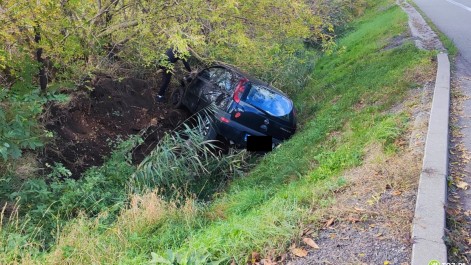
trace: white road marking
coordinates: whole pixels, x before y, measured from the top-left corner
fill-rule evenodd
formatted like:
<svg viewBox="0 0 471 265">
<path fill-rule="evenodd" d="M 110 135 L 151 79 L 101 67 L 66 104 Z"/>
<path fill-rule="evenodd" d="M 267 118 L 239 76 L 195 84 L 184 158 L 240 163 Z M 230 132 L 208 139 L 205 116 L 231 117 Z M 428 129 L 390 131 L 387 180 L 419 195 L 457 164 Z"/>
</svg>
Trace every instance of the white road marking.
<svg viewBox="0 0 471 265">
<path fill-rule="evenodd" d="M 471 12 L 471 7 L 465 6 L 467 5 L 464 5 L 453 0 L 445 0 L 448 2 L 455 5 L 460 7 L 470 12 Z"/>
</svg>

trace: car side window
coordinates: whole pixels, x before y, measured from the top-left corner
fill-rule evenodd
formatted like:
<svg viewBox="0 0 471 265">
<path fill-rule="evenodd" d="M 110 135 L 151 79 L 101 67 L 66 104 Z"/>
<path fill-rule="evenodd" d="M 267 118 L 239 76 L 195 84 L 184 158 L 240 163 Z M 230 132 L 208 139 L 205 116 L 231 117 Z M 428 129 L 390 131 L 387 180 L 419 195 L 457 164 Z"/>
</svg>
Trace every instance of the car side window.
<svg viewBox="0 0 471 265">
<path fill-rule="evenodd" d="M 203 78 L 201 79 L 209 80 L 210 78 L 210 71 L 208 69 L 204 69 L 206 70 L 201 71 L 198 76 L 198 78 Z"/>
<path fill-rule="evenodd" d="M 210 71 L 210 79 L 213 84 L 224 92 L 230 93 L 234 89 L 236 84 L 235 80 L 235 76 L 229 71 L 223 68 L 211 68 Z"/>
</svg>

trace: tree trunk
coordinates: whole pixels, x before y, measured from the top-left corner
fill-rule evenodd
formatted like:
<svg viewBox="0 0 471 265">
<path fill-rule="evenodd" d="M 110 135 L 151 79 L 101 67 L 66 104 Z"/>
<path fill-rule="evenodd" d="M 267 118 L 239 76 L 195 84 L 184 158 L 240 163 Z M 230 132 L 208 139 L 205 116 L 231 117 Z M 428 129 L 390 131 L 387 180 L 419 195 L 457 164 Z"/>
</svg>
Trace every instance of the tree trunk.
<svg viewBox="0 0 471 265">
<path fill-rule="evenodd" d="M 39 80 L 40 88 L 42 93 L 45 94 L 47 90 L 47 83 L 48 83 L 46 74 L 45 73 L 45 65 L 44 60 L 42 57 L 43 48 L 39 47 L 36 50 L 36 59 L 39 64 Z M 38 24 L 34 29 L 35 33 L 35 42 L 39 45 L 41 38 L 40 29 Z"/>
</svg>

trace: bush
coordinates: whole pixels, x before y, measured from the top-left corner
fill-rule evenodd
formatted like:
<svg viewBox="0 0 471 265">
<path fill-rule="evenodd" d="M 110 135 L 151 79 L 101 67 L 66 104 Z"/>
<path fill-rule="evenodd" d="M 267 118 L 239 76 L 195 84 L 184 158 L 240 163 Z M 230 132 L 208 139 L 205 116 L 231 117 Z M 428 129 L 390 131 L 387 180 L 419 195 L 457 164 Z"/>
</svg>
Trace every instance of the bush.
<svg viewBox="0 0 471 265">
<path fill-rule="evenodd" d="M 43 111 L 43 105 L 50 101 L 64 101 L 68 98 L 64 95 L 51 93 L 45 94 L 41 94 L 39 88 L 35 86 L 32 77 L 37 69 L 37 64 L 26 56 L 23 60 L 16 62 L 14 69 L 18 71 L 15 77 L 15 81 L 7 87 L 0 84 L 0 155 L 4 162 L 11 159 L 16 159 L 20 157 L 22 153 L 22 149 L 35 149 L 42 146 L 45 138 L 52 137 L 51 133 L 46 131 L 41 125 L 38 120 Z"/>
<path fill-rule="evenodd" d="M 200 199 L 209 196 L 215 191 L 223 187 L 224 180 L 242 173 L 241 169 L 245 166 L 245 162 L 247 154 L 246 150 L 240 151 L 232 151 L 228 154 L 224 155 L 217 154 L 218 146 L 217 148 L 214 141 L 206 141 L 200 132 L 199 126 L 202 126 L 201 117 L 197 116 L 198 124 L 197 128 L 191 128 L 184 123 L 182 131 L 171 134 L 167 134 L 150 154 L 141 163 L 134 174 L 132 175 L 131 184 L 134 193 L 140 193 L 158 186 L 165 194 L 171 197 L 176 197 L 173 195 L 197 195 Z"/>
</svg>

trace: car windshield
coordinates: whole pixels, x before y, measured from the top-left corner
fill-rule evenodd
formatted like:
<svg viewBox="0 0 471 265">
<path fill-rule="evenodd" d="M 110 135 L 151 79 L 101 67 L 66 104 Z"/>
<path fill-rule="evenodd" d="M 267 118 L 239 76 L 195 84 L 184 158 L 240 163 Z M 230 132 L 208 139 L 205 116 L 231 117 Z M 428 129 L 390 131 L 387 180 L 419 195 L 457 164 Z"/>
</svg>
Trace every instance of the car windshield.
<svg viewBox="0 0 471 265">
<path fill-rule="evenodd" d="M 254 84 L 249 84 L 250 89 L 245 99 L 244 100 L 245 102 L 265 111 L 271 115 L 282 119 L 288 121 L 290 120 L 289 114 L 292 109 L 292 104 L 290 100 L 284 96 L 280 94 L 266 88 L 262 86 Z"/>
</svg>

